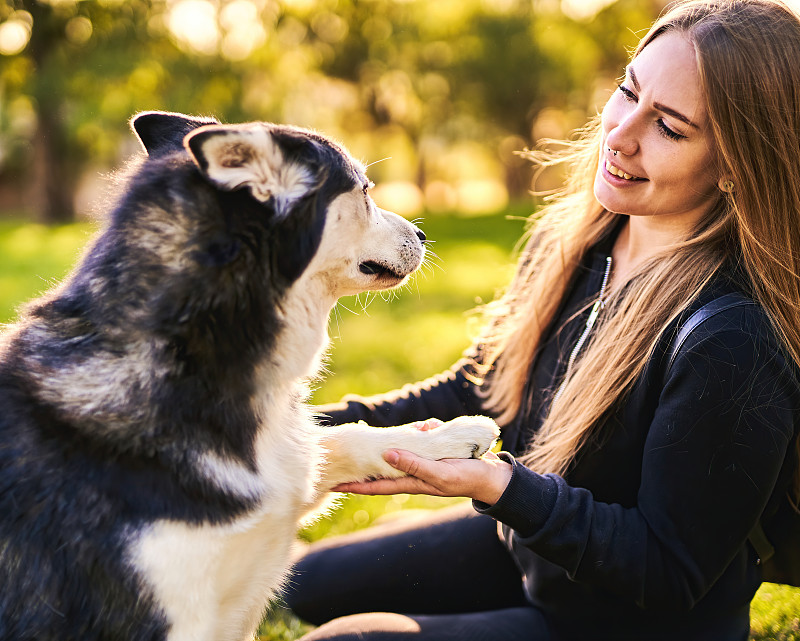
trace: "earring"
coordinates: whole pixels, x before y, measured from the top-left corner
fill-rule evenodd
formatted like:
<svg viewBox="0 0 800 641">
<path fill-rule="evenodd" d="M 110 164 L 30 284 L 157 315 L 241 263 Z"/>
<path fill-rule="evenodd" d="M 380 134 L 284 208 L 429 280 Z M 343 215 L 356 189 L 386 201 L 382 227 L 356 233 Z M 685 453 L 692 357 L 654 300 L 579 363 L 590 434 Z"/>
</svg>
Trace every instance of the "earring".
<svg viewBox="0 0 800 641">
<path fill-rule="evenodd" d="M 718 188 L 722 191 L 726 193 L 731 193 L 735 190 L 735 185 L 733 181 L 729 179 L 721 179 L 718 184 Z"/>
</svg>

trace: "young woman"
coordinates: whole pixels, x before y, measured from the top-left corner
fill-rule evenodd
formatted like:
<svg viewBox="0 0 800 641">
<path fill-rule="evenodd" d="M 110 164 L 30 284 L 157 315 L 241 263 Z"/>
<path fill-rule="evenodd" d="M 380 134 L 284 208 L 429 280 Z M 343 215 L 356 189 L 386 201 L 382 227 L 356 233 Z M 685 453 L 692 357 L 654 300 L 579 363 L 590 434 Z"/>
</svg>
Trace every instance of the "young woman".
<svg viewBox="0 0 800 641">
<path fill-rule="evenodd" d="M 472 497 L 472 516 L 437 515 L 440 521 L 326 542 L 299 561 L 287 599 L 296 613 L 319 626 L 307 639 L 593 639 L 745 641 L 749 633 L 749 604 L 762 579 L 759 557 L 747 538 L 763 515 L 771 513 L 788 492 L 796 492 L 797 433 L 800 410 L 800 17 L 778 0 L 697 0 L 679 3 L 657 21 L 638 46 L 616 92 L 567 159 L 573 170 L 565 191 L 548 205 L 534 228 L 508 291 L 495 305 L 474 355 L 439 377 L 387 396 L 353 400 L 325 410 L 334 423 L 362 419 L 379 426 L 476 413 L 491 413 L 503 427 L 503 453 L 478 460 L 425 461 L 403 451 L 388 451 L 385 458 L 409 477 L 343 485 L 343 491 L 377 494 L 403 492 Z M 757 304 L 731 308 L 696 328 L 668 364 L 674 339 L 692 313 L 710 301 L 736 291 Z"/>
</svg>

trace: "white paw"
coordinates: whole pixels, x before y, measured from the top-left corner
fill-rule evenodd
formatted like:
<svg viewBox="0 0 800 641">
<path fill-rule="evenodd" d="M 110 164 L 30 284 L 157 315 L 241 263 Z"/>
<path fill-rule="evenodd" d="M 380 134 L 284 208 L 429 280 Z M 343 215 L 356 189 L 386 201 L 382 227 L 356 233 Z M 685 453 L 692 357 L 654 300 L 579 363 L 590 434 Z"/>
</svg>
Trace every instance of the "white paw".
<svg viewBox="0 0 800 641">
<path fill-rule="evenodd" d="M 493 419 L 483 416 L 463 416 L 447 422 L 429 431 L 420 433 L 426 435 L 426 452 L 420 455 L 436 460 L 446 458 L 479 458 L 489 450 L 499 436 L 499 430 Z"/>
</svg>

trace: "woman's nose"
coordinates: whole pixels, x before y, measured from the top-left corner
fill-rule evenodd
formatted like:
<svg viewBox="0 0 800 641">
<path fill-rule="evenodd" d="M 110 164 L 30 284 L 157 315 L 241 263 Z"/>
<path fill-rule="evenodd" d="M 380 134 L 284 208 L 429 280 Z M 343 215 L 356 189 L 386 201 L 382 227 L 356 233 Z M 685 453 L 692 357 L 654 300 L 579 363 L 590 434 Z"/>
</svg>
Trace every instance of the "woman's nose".
<svg viewBox="0 0 800 641">
<path fill-rule="evenodd" d="M 635 154 L 639 147 L 638 140 L 639 133 L 638 126 L 635 115 L 632 113 L 623 118 L 612 128 L 608 132 L 606 136 L 606 145 L 621 154 L 628 156 Z"/>
</svg>

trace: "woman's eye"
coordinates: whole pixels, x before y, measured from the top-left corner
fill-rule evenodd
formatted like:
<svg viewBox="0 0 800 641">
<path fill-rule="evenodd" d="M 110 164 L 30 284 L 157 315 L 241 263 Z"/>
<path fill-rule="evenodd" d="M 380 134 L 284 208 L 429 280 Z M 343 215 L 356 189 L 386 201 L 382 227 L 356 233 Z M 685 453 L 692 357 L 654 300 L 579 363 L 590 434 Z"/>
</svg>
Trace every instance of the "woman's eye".
<svg viewBox="0 0 800 641">
<path fill-rule="evenodd" d="M 665 137 L 671 140 L 679 140 L 684 139 L 687 137 L 679 133 L 667 126 L 663 119 L 657 119 L 656 125 L 660 133 Z M 638 102 L 638 99 L 634 92 L 629 89 L 622 84 L 617 86 L 624 99 L 630 102 Z"/>
<path fill-rule="evenodd" d="M 636 101 L 636 97 L 634 93 L 626 87 L 621 84 L 617 87 L 627 101 Z"/>
<path fill-rule="evenodd" d="M 666 125 L 663 119 L 659 119 L 656 123 L 658 127 L 660 132 L 666 137 L 672 140 L 679 140 L 684 139 L 687 137 L 673 130 Z"/>
</svg>

